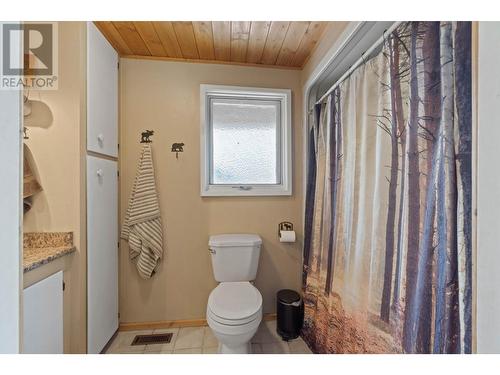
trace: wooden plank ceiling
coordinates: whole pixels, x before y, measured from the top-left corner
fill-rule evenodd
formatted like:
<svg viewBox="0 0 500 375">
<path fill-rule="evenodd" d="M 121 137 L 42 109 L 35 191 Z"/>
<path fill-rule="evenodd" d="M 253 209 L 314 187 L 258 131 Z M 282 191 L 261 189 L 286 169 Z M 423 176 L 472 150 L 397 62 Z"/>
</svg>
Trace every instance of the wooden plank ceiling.
<svg viewBox="0 0 500 375">
<path fill-rule="evenodd" d="M 122 57 L 153 58 L 171 60 L 177 60 L 270 66 L 292 68 L 302 68 L 319 40 L 328 22 L 294 21 L 290 22 L 280 21 L 220 21 L 216 22 L 202 21 L 198 22 L 182 21 L 177 22 L 163 21 L 152 22 L 146 21 L 137 22 L 127 21 L 100 21 L 95 23 Z"/>
</svg>

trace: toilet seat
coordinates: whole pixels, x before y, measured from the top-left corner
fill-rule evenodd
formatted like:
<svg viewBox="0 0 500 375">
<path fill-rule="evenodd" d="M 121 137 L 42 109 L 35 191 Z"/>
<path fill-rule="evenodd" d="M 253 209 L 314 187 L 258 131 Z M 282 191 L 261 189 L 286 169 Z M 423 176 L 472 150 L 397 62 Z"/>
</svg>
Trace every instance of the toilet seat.
<svg viewBox="0 0 500 375">
<path fill-rule="evenodd" d="M 247 323 L 238 322 L 238 324 L 226 324 L 214 319 L 212 314 L 207 310 L 207 322 L 209 326 L 217 337 L 221 334 L 232 337 L 242 335 L 246 335 L 250 334 L 249 340 L 254 335 L 258 328 L 262 319 L 262 313 L 260 309 L 255 318 L 251 321 L 245 322 Z"/>
<path fill-rule="evenodd" d="M 208 307 L 207 312 L 207 317 L 221 325 L 230 326 L 241 326 L 252 322 L 258 319 L 261 319 L 262 316 L 261 309 L 247 318 L 235 320 L 231 319 L 226 319 L 217 315 L 210 310 Z"/>
<path fill-rule="evenodd" d="M 222 282 L 212 291 L 208 299 L 207 316 L 221 325 L 235 326 L 248 324 L 262 317 L 262 297 L 258 289 L 248 282 Z"/>
</svg>

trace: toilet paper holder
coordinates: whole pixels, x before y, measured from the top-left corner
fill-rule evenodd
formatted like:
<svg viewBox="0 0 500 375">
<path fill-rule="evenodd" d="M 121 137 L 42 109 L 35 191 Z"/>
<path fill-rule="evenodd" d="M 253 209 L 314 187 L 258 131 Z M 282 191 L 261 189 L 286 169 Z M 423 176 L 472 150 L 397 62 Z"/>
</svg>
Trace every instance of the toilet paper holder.
<svg viewBox="0 0 500 375">
<path fill-rule="evenodd" d="M 293 229 L 293 225 L 291 222 L 283 221 L 285 222 L 280 222 L 278 225 L 278 235 L 280 239 L 281 237 L 281 231 L 292 231 Z"/>
</svg>

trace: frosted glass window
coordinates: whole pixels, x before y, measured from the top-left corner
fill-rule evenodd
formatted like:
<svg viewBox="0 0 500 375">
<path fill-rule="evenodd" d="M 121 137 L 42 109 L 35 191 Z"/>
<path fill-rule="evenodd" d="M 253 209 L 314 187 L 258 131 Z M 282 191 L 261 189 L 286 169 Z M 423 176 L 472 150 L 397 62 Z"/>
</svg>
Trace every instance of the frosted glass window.
<svg viewBox="0 0 500 375">
<path fill-rule="evenodd" d="M 280 102 L 271 100 L 267 101 L 257 100 L 227 99 L 214 99 L 210 100 L 211 108 L 212 130 L 212 161 L 211 165 L 212 171 L 211 184 L 231 184 L 242 185 L 265 184 L 280 184 L 280 176 L 278 172 L 280 163 L 279 141 L 280 121 Z"/>
<path fill-rule="evenodd" d="M 200 89 L 201 155 L 200 192 L 201 196 L 241 196 L 292 195 L 292 167 L 291 154 L 292 150 L 291 113 L 291 90 L 201 84 Z"/>
</svg>

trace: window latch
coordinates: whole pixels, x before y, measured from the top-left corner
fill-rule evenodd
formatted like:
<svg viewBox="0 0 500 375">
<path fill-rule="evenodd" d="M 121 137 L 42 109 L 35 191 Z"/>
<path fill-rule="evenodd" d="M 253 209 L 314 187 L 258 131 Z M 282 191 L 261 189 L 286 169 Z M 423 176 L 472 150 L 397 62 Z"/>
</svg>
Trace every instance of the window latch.
<svg viewBox="0 0 500 375">
<path fill-rule="evenodd" d="M 250 190 L 253 188 L 250 186 L 233 186 L 232 188 L 246 191 Z"/>
</svg>

